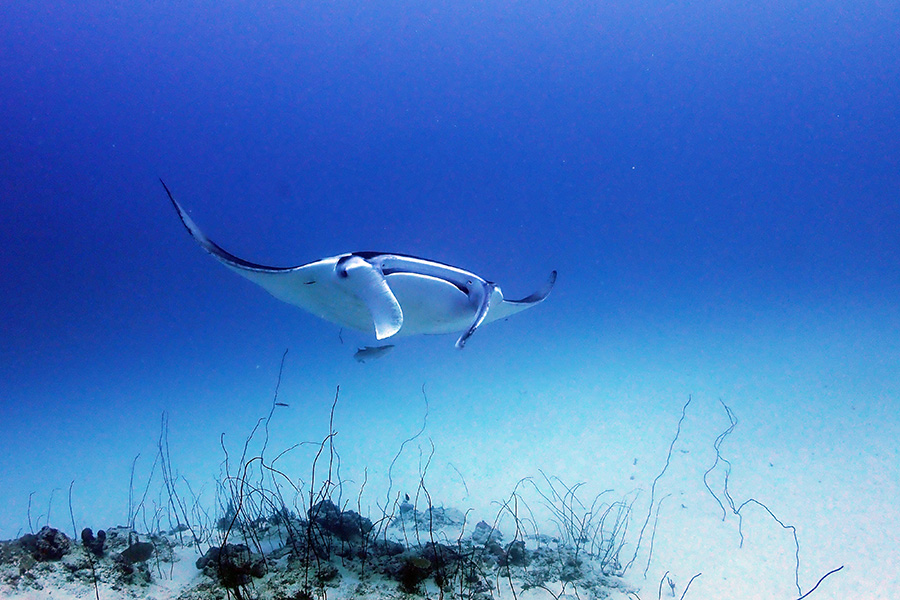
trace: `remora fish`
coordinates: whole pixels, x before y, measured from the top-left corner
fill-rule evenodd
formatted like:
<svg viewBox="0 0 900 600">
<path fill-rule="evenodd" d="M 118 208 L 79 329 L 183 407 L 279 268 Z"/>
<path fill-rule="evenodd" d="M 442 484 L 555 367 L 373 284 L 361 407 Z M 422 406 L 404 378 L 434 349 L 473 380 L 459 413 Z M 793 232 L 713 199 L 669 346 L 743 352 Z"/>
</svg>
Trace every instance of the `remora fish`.
<svg viewBox="0 0 900 600">
<path fill-rule="evenodd" d="M 368 360 L 374 360 L 382 357 L 395 347 L 392 343 L 387 345 L 377 346 L 376 347 L 366 346 L 358 349 L 353 355 L 356 360 L 361 363 L 364 363 Z"/>
</svg>

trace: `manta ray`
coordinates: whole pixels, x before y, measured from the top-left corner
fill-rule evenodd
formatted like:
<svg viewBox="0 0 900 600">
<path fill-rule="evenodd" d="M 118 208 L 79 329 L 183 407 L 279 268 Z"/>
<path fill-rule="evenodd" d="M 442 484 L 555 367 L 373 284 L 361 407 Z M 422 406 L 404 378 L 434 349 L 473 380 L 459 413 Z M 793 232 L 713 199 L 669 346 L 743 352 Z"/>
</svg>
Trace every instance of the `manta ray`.
<svg viewBox="0 0 900 600">
<path fill-rule="evenodd" d="M 344 327 L 375 334 L 377 340 L 421 334 L 461 333 L 455 345 L 462 349 L 475 331 L 483 324 L 505 318 L 542 302 L 549 294 L 558 275 L 554 269 L 542 288 L 521 300 L 506 300 L 498 285 L 460 268 L 404 254 L 373 252 L 351 252 L 292 267 L 272 267 L 254 263 L 233 255 L 211 240 L 201 231 L 175 198 L 164 182 L 159 179 L 187 231 L 203 248 L 227 267 L 260 286 L 277 299 L 304 309 L 321 318 Z"/>
</svg>

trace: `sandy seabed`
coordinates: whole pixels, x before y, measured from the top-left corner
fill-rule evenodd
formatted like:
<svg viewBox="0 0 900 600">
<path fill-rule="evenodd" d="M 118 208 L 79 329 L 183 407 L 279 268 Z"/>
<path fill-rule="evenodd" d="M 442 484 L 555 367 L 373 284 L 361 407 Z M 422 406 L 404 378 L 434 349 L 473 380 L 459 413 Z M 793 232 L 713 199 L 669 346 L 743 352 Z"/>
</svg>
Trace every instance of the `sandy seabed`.
<svg viewBox="0 0 900 600">
<path fill-rule="evenodd" d="M 291 492 L 281 474 L 259 456 L 240 460 L 223 482 L 224 508 L 213 517 L 194 512 L 188 497 L 170 499 L 182 525 L 176 528 L 116 527 L 70 535 L 50 526 L 0 544 L 0 598 L 151 598 L 158 600 L 254 599 L 449 598 L 472 599 L 700 599 L 897 598 L 900 575 L 889 565 L 899 524 L 894 500 L 900 491 L 891 449 L 872 441 L 879 457 L 850 455 L 832 436 L 830 446 L 815 446 L 816 459 L 748 468 L 748 451 L 728 446 L 729 427 L 705 437 L 681 432 L 684 410 L 653 480 L 621 496 L 607 490 L 591 496 L 578 484 L 547 475 L 525 479 L 507 496 L 478 512 L 441 506 L 431 497 L 425 471 L 413 495 L 396 494 L 394 503 L 373 519 L 362 515 L 356 498 L 341 500 L 327 464 L 319 464 L 321 485 L 313 492 Z M 875 484 L 884 495 L 858 494 Z M 488 481 L 469 480 L 470 487 L 488 487 Z M 333 432 L 321 444 L 325 457 Z M 810 465 L 840 465 L 840 469 L 814 468 Z M 852 433 L 853 421 L 845 421 L 842 427 Z"/>
</svg>

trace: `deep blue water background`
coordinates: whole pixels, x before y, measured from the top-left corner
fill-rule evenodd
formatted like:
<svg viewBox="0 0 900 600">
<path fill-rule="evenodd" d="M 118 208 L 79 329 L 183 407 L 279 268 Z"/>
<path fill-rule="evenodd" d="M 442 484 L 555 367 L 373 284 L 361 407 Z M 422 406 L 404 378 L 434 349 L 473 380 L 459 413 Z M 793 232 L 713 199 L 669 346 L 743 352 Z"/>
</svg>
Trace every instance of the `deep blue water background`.
<svg viewBox="0 0 900 600">
<path fill-rule="evenodd" d="M 510 388 L 529 414 L 526 388 L 580 390 L 579 403 L 600 397 L 654 398 L 670 416 L 690 392 L 727 397 L 764 413 L 786 396 L 798 414 L 820 411 L 835 418 L 855 402 L 878 416 L 897 413 L 900 318 L 900 5 L 887 2 L 686 3 L 492 2 L 87 2 L 4 3 L 0 10 L 0 415 L 0 538 L 24 529 L 29 492 L 43 508 L 52 491 L 76 479 L 78 519 L 85 522 L 107 494 L 121 514 L 131 460 L 138 451 L 150 462 L 163 409 L 171 414 L 174 449 L 186 472 L 217 466 L 219 432 L 244 432 L 268 408 L 281 351 L 291 347 L 285 393 L 296 409 L 288 420 L 306 438 L 319 438 L 335 384 L 349 389 L 343 423 L 387 429 L 386 457 L 419 422 L 419 386 L 429 383 L 440 438 L 483 418 L 496 428 Z M 401 251 L 465 267 L 501 284 L 510 297 L 527 296 L 556 268 L 560 279 L 548 302 L 505 323 L 486 326 L 458 353 L 452 336 L 408 340 L 380 362 L 359 366 L 349 355 L 370 339 L 345 332 L 269 297 L 215 263 L 187 237 L 158 183 L 161 176 L 203 229 L 228 250 L 257 262 L 287 266 L 352 250 Z M 599 409 L 628 400 L 596 400 Z"/>
</svg>

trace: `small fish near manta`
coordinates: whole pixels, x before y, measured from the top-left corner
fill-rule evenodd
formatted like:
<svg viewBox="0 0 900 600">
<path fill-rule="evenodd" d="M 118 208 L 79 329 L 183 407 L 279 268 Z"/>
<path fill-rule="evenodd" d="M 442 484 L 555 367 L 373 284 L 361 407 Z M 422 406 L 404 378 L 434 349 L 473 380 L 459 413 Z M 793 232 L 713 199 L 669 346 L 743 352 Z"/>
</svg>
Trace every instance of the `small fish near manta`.
<svg viewBox="0 0 900 600">
<path fill-rule="evenodd" d="M 377 339 L 423 334 L 461 333 L 455 345 L 461 349 L 480 325 L 508 317 L 540 303 L 549 295 L 557 276 L 555 270 L 541 289 L 521 300 L 506 300 L 499 286 L 465 270 L 436 262 L 401 254 L 366 252 L 347 253 L 294 267 L 271 267 L 253 263 L 231 254 L 209 239 L 196 225 L 176 200 L 164 182 L 159 179 L 186 229 L 201 246 L 226 266 L 263 288 L 276 298 L 304 309 L 325 320 L 364 332 L 374 332 Z"/>
<path fill-rule="evenodd" d="M 383 356 L 395 347 L 391 344 L 373 347 L 371 346 L 360 347 L 353 356 L 357 361 L 357 362 L 364 363 L 368 360 L 374 360 Z"/>
</svg>

